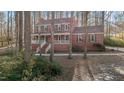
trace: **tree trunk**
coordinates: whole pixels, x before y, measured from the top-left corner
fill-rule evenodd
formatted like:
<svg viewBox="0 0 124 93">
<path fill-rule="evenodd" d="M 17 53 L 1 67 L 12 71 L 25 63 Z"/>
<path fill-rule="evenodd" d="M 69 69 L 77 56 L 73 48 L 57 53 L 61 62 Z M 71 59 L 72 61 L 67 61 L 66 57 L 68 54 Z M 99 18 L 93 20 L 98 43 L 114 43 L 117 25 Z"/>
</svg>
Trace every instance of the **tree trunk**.
<svg viewBox="0 0 124 93">
<path fill-rule="evenodd" d="M 50 58 L 50 62 L 53 62 L 54 52 L 54 24 L 55 12 L 52 11 L 52 18 L 51 31 L 51 45 Z"/>
<path fill-rule="evenodd" d="M 69 50 L 69 57 L 67 58 L 72 59 L 72 37 L 73 25 L 74 12 L 75 11 L 71 11 L 71 19 L 72 17 L 71 21 L 70 30 L 70 34 L 69 41 L 70 39 Z"/>
<path fill-rule="evenodd" d="M 102 22 L 103 32 L 104 30 L 104 14 L 105 14 L 103 10 L 102 13 Z"/>
<path fill-rule="evenodd" d="M 12 46 L 13 36 L 13 32 L 12 29 L 13 31 L 12 27 L 13 29 L 12 25 L 13 27 L 12 22 L 12 15 L 13 17 L 12 12 L 11 10 L 11 48 Z"/>
<path fill-rule="evenodd" d="M 25 17 L 24 24 L 25 24 L 24 27 L 24 61 L 25 63 L 29 63 L 31 58 L 31 13 L 29 11 L 25 11 L 24 14 L 24 19 Z"/>
<path fill-rule="evenodd" d="M 15 27 L 16 39 L 16 56 L 18 56 L 18 47 L 19 49 L 18 45 L 18 41 L 19 43 L 18 38 L 19 25 L 19 14 L 16 10 L 15 15 Z"/>
<path fill-rule="evenodd" d="M 8 20 L 7 23 L 7 36 L 8 46 L 9 44 L 9 39 L 10 37 L 9 32 L 10 34 L 9 29 L 9 10 L 7 14 L 8 15 L 7 20 Z"/>
<path fill-rule="evenodd" d="M 95 26 L 99 25 L 98 24 L 98 15 L 96 10 L 95 12 Z"/>
<path fill-rule="evenodd" d="M 87 57 L 87 44 L 88 38 L 87 25 L 87 18 L 88 12 L 86 11 L 84 12 L 83 13 L 83 19 L 84 29 L 85 35 L 85 39 L 84 52 L 84 59 L 88 58 Z"/>
<path fill-rule="evenodd" d="M 22 11 L 19 11 L 19 52 L 22 50 L 23 46 L 23 42 L 22 38 L 23 32 L 22 34 L 23 26 L 23 15 Z"/>
</svg>

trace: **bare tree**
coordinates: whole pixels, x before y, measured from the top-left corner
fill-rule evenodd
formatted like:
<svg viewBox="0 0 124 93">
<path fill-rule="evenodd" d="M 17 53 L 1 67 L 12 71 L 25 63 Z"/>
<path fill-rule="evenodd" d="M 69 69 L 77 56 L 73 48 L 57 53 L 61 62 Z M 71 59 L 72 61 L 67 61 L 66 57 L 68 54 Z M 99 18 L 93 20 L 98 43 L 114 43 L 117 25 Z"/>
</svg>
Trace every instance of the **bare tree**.
<svg viewBox="0 0 124 93">
<path fill-rule="evenodd" d="M 24 24 L 25 24 L 24 27 L 24 61 L 25 63 L 29 63 L 31 58 L 31 13 L 29 11 L 25 11 L 24 14 L 24 19 L 25 17 Z"/>
<path fill-rule="evenodd" d="M 18 28 L 19 32 L 19 51 L 21 51 L 23 47 L 23 42 L 22 37 L 23 33 L 22 29 L 23 31 L 23 15 L 22 11 L 19 11 L 19 30 Z"/>
<path fill-rule="evenodd" d="M 18 56 L 18 47 L 19 49 L 18 45 L 19 39 L 18 40 L 19 27 L 19 12 L 17 10 L 15 13 L 15 27 L 16 39 L 16 56 Z"/>
<path fill-rule="evenodd" d="M 10 30 L 11 32 L 11 47 L 12 47 L 13 35 L 13 12 L 11 10 L 10 14 L 11 12 L 11 18 L 10 16 L 11 20 Z"/>
<path fill-rule="evenodd" d="M 7 36 L 8 46 L 9 44 L 10 33 L 9 26 L 9 14 L 10 12 L 8 10 L 7 15 Z"/>
<path fill-rule="evenodd" d="M 34 27 L 33 32 L 35 32 L 36 25 L 35 27 L 36 23 L 36 14 L 34 10 L 33 15 L 33 27 L 34 25 L 33 29 Z"/>
<path fill-rule="evenodd" d="M 0 40 L 1 43 L 2 48 L 3 46 L 3 39 L 4 35 L 3 37 L 3 31 L 4 19 L 4 12 L 0 12 L 0 25 L 1 31 L 0 29 L 1 33 L 0 35 L 1 37 L 1 42 Z"/>
<path fill-rule="evenodd" d="M 99 11 L 95 11 L 95 26 L 99 25 L 98 24 L 98 13 L 97 12 Z"/>
<path fill-rule="evenodd" d="M 71 16 L 72 20 L 71 18 L 70 31 L 70 36 L 69 41 L 70 39 L 69 50 L 69 57 L 67 58 L 72 59 L 72 37 L 73 25 L 74 12 L 75 11 L 71 11 Z"/>
<path fill-rule="evenodd" d="M 85 38 L 84 51 L 84 59 L 88 58 L 87 57 L 87 45 L 88 37 L 87 24 L 87 16 L 89 12 L 85 11 L 84 13 L 83 11 L 83 22 L 84 26 Z"/>
<path fill-rule="evenodd" d="M 55 12 L 54 11 L 50 12 L 52 13 L 52 18 L 51 31 L 51 45 L 50 58 L 50 62 L 53 62 L 54 52 L 54 24 Z"/>
</svg>

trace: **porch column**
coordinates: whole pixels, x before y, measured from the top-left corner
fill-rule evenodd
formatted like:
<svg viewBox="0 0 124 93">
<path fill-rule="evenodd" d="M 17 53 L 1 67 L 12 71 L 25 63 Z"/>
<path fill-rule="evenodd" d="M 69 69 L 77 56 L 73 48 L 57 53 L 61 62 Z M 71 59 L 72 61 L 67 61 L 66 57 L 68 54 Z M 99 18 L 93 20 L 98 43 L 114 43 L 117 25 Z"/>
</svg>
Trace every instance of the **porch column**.
<svg viewBox="0 0 124 93">
<path fill-rule="evenodd" d="M 46 34 L 44 37 L 44 42 L 46 42 Z"/>
<path fill-rule="evenodd" d="M 38 35 L 38 41 L 40 45 L 40 35 Z"/>
</svg>

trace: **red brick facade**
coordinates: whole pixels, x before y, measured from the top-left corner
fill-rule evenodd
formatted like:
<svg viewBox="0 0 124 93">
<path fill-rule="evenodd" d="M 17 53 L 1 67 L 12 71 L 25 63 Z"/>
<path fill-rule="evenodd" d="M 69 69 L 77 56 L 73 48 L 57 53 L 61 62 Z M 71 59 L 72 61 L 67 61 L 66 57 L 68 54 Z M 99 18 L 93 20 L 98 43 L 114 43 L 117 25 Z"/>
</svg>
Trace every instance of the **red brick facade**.
<svg viewBox="0 0 124 93">
<path fill-rule="evenodd" d="M 84 47 L 85 35 L 83 27 L 77 27 L 77 20 L 75 20 L 71 18 L 65 18 L 61 19 L 55 19 L 54 22 L 55 27 L 54 28 L 54 51 L 57 52 L 68 52 L 69 49 L 70 31 L 72 31 L 72 45 L 73 47 L 78 46 L 77 48 L 80 47 L 83 51 Z M 44 50 L 49 46 L 49 45 L 51 41 L 51 32 L 50 34 L 51 28 L 51 24 L 52 20 L 43 20 L 43 19 L 39 21 L 36 27 L 36 31 L 33 33 L 32 34 L 32 42 L 35 38 L 35 41 L 39 41 L 39 39 L 46 43 L 41 47 L 43 51 Z M 88 50 L 94 51 L 92 50 L 96 50 L 96 47 L 93 46 L 94 43 L 97 43 L 103 45 L 104 34 L 102 28 L 102 26 L 92 26 L 88 27 L 88 46 L 87 44 Z M 39 46 L 40 46 L 38 42 L 36 43 L 32 43 L 32 49 L 36 50 Z M 45 45 L 48 44 L 47 45 L 47 46 Z M 45 46 L 47 47 L 43 47 Z"/>
</svg>

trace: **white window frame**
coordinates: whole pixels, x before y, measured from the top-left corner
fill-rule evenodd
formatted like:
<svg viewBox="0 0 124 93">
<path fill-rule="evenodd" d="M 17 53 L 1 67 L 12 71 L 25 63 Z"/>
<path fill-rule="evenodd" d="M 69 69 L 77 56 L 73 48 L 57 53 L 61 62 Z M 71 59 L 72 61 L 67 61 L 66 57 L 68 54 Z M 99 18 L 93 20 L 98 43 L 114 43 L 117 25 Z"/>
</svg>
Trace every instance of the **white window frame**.
<svg viewBox="0 0 124 93">
<path fill-rule="evenodd" d="M 44 30 L 44 26 L 43 25 L 41 26 L 40 27 L 41 32 L 42 31 L 45 31 Z M 41 28 L 42 26 L 43 28 L 43 30 Z"/>
<path fill-rule="evenodd" d="M 48 28 L 50 26 L 46 25 L 45 24 L 44 28 L 44 31 L 48 31 Z M 47 27 L 47 30 L 45 30 L 46 29 Z"/>
<path fill-rule="evenodd" d="M 83 40 L 83 35 L 78 35 L 78 41 L 76 42 L 80 43 L 84 41 L 81 41 L 80 40 L 81 37 L 81 40 Z"/>
<path fill-rule="evenodd" d="M 36 26 L 36 31 L 39 32 L 39 26 Z"/>
<path fill-rule="evenodd" d="M 61 24 L 58 24 L 58 31 L 61 31 Z M 60 28 L 60 29 L 59 30 L 59 28 Z"/>
<path fill-rule="evenodd" d="M 90 34 L 89 39 L 90 37 L 90 42 L 95 43 L 96 41 L 96 34 Z"/>
<path fill-rule="evenodd" d="M 68 24 L 66 24 L 65 27 L 65 31 L 69 30 L 68 29 Z"/>
</svg>

